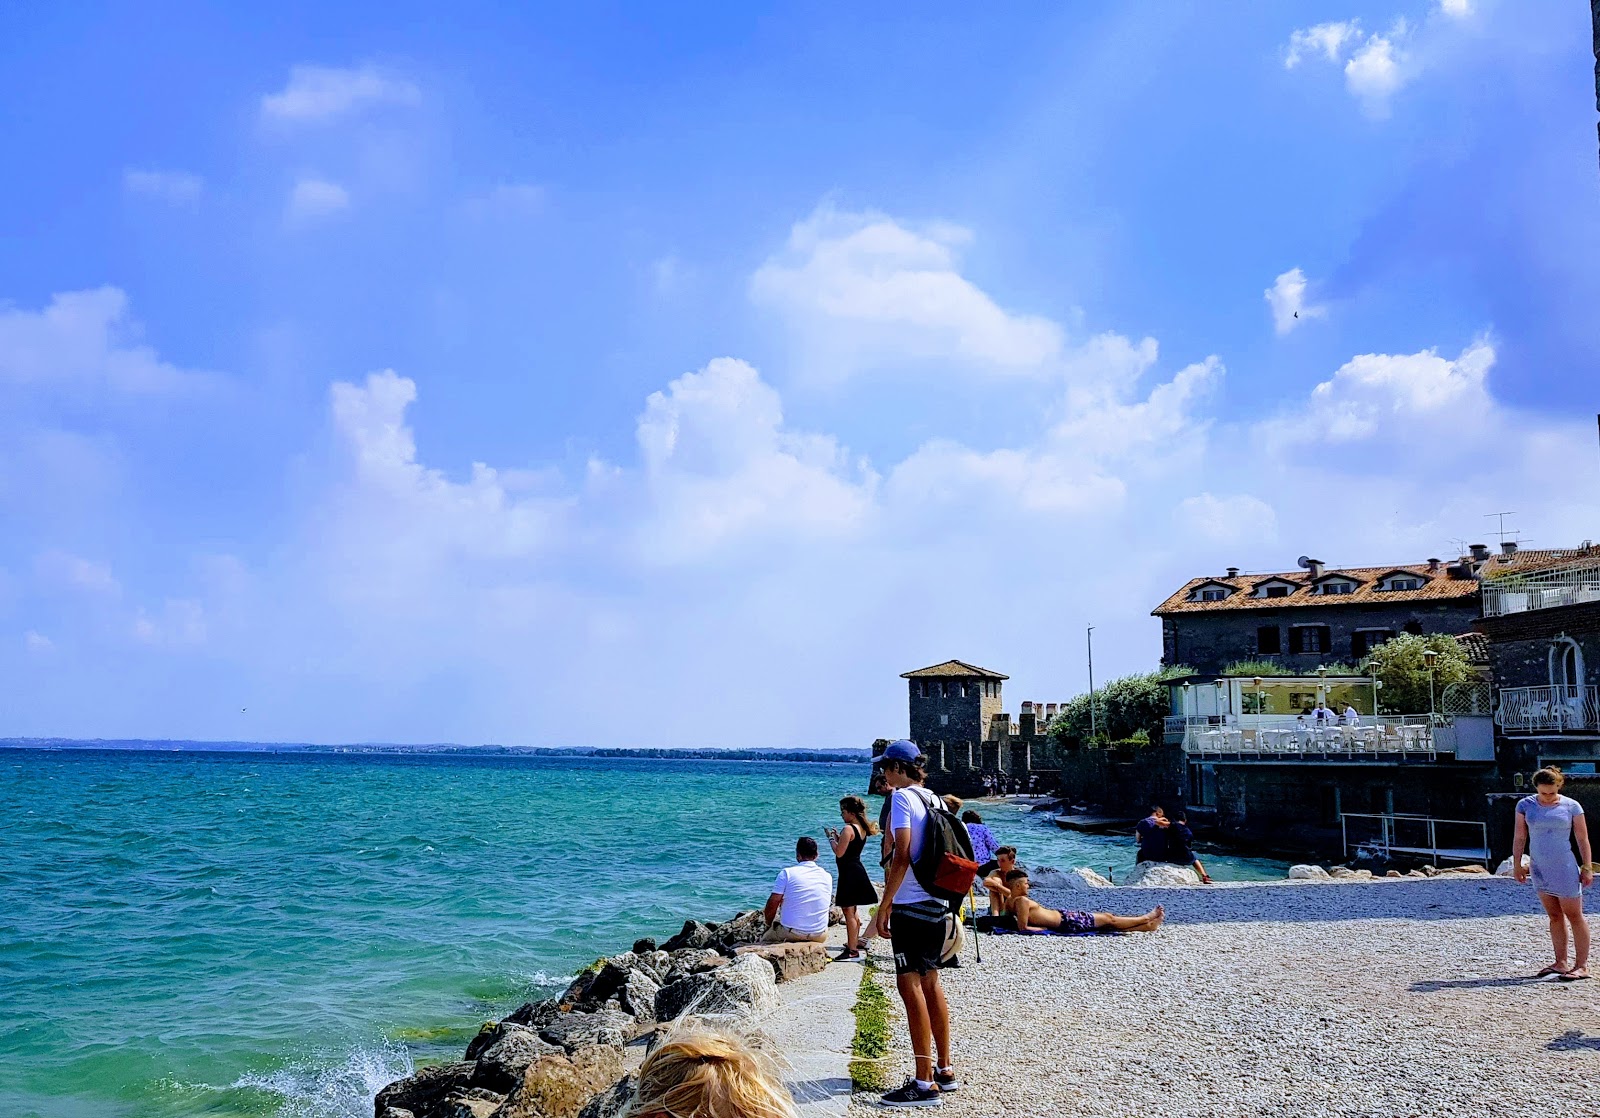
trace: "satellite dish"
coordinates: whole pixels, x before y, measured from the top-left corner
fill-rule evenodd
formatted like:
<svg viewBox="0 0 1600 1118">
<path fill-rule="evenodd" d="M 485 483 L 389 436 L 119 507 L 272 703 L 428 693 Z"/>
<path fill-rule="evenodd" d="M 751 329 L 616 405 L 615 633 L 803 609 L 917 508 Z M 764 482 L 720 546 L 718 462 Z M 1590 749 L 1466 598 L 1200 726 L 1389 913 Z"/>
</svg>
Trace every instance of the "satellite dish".
<svg viewBox="0 0 1600 1118">
<path fill-rule="evenodd" d="M 1297 559 L 1297 566 L 1302 569 L 1309 569 L 1312 561 L 1309 556 L 1303 555 Z"/>
</svg>

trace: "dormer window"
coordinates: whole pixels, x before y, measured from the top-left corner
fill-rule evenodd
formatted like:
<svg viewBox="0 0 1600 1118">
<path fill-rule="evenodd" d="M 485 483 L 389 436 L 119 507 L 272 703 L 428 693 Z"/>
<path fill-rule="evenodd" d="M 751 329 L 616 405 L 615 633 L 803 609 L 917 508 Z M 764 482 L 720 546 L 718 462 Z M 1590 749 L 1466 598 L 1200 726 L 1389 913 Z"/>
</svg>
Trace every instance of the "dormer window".
<svg viewBox="0 0 1600 1118">
<path fill-rule="evenodd" d="M 1391 591 L 1411 591 L 1420 589 L 1423 581 L 1417 577 L 1406 577 L 1398 576 L 1390 579 L 1383 585 L 1383 589 Z"/>
<path fill-rule="evenodd" d="M 1295 591 L 1296 585 L 1286 580 L 1274 579 L 1257 584 L 1254 591 L 1254 596 L 1261 598 L 1274 598 L 1287 597 Z"/>
<path fill-rule="evenodd" d="M 1354 583 L 1341 580 L 1330 580 L 1322 584 L 1319 589 L 1319 593 L 1326 595 L 1344 595 L 1353 593 L 1356 588 Z"/>
<path fill-rule="evenodd" d="M 1232 588 L 1218 583 L 1207 583 L 1197 588 L 1191 592 L 1189 600 L 1200 602 L 1215 602 L 1224 600 L 1233 593 Z"/>
</svg>

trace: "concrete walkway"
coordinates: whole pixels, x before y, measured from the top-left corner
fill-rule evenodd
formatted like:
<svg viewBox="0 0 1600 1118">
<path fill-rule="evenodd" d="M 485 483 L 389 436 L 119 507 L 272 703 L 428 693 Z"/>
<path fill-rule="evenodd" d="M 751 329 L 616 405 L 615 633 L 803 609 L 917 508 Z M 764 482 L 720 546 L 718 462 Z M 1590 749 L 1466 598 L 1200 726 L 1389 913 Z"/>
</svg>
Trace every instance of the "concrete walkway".
<svg viewBox="0 0 1600 1118">
<path fill-rule="evenodd" d="M 783 1059 L 785 1079 L 802 1118 L 842 1118 L 847 1115 L 852 1089 L 849 1065 L 855 1026 L 853 1010 L 862 976 L 861 962 L 830 963 L 824 970 L 777 986 L 782 1007 L 766 1016 L 761 1027 Z M 843 947 L 843 929 L 834 928 L 828 947 L 830 957 Z"/>
</svg>

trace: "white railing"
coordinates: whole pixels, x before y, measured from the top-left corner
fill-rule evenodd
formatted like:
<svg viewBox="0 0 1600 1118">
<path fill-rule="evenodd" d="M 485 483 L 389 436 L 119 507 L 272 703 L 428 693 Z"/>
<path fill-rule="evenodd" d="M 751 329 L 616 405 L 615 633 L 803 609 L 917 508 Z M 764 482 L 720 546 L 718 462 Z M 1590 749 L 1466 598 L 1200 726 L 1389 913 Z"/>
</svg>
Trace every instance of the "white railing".
<svg viewBox="0 0 1600 1118">
<path fill-rule="evenodd" d="M 1185 731 L 1183 745 L 1186 753 L 1246 759 L 1291 759 L 1308 757 L 1327 759 L 1370 757 L 1381 755 L 1432 756 L 1451 749 L 1435 739 L 1429 715 L 1374 718 L 1364 717 L 1359 725 L 1338 725 L 1321 728 L 1297 725 L 1295 720 L 1274 723 L 1270 715 L 1257 725 L 1252 716 L 1245 715 L 1243 725 L 1190 724 Z"/>
<path fill-rule="evenodd" d="M 1443 860 L 1488 862 L 1490 855 L 1487 836 L 1487 824 L 1481 821 L 1437 819 L 1426 816 L 1393 813 L 1377 814 L 1341 812 L 1341 830 L 1346 858 L 1350 857 L 1353 849 L 1370 851 L 1388 857 L 1394 853 L 1431 855 L 1434 864 Z M 1439 827 L 1446 827 L 1463 841 L 1461 845 L 1440 845 Z M 1369 832 L 1366 836 L 1351 837 L 1349 823 L 1352 819 L 1361 821 L 1357 829 Z M 1465 841 L 1469 835 L 1476 838 L 1475 845 Z"/>
<path fill-rule="evenodd" d="M 1600 565 L 1519 577 L 1486 580 L 1482 585 L 1482 607 L 1484 616 L 1491 617 L 1600 601 Z"/>
<path fill-rule="evenodd" d="M 1494 720 L 1506 733 L 1523 733 L 1600 728 L 1600 687 L 1594 686 L 1499 688 L 1500 704 Z"/>
</svg>

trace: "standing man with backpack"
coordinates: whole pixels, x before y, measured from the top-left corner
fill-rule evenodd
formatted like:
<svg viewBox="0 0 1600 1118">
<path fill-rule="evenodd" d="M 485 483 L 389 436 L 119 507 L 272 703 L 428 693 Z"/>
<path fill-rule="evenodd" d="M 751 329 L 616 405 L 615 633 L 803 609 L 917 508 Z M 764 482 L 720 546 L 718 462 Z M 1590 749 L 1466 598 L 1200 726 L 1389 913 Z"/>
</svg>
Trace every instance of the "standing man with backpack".
<svg viewBox="0 0 1600 1118">
<path fill-rule="evenodd" d="M 889 744 L 879 762 L 890 791 L 890 829 L 894 843 L 876 923 L 877 933 L 888 937 L 894 954 L 897 990 L 905 1008 L 916 1072 L 901 1088 L 882 1095 L 881 1104 L 893 1107 L 929 1107 L 942 1105 L 941 1093 L 959 1089 L 951 1058 L 949 1011 L 939 974 L 952 909 L 966 894 L 976 870 L 970 842 L 963 825 L 934 794 L 923 788 L 926 760 L 914 743 L 901 739 Z"/>
</svg>

